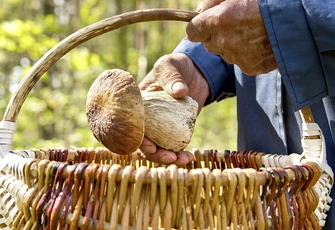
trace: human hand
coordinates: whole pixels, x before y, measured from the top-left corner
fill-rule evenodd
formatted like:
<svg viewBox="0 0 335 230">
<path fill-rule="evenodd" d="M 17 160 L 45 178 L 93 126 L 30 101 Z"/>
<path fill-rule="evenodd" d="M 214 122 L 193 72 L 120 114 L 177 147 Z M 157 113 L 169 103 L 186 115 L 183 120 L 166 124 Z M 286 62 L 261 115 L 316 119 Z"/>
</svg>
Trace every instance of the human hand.
<svg viewBox="0 0 335 230">
<path fill-rule="evenodd" d="M 198 6 L 196 11 L 198 12 L 202 12 L 208 9 L 220 4 L 222 2 L 226 0 L 205 0 L 201 2 Z"/>
<path fill-rule="evenodd" d="M 199 113 L 210 93 L 209 87 L 207 82 L 204 78 L 199 70 L 194 64 L 192 60 L 186 55 L 181 53 L 173 53 L 162 57 L 156 62 L 152 70 L 139 85 L 140 89 L 143 90 L 154 91 L 163 90 L 175 98 L 181 98 L 188 95 L 198 102 L 198 111 Z M 167 164 L 173 163 L 179 165 L 183 165 L 188 163 L 193 160 L 193 154 L 187 151 L 175 153 L 171 151 L 161 148 L 145 136 L 142 144 L 140 147 L 139 154 L 143 157 L 150 161 L 158 163 Z"/>
<path fill-rule="evenodd" d="M 193 42 L 203 42 L 204 46 L 209 52 L 220 55 L 227 63 L 236 64 L 248 75 L 256 75 L 262 73 L 266 73 L 277 68 L 277 64 L 270 44 L 258 4 L 258 0 L 227 0 L 225 1 L 215 0 L 204 1 L 201 13 L 192 20 L 187 26 L 186 30 L 188 39 Z"/>
</svg>

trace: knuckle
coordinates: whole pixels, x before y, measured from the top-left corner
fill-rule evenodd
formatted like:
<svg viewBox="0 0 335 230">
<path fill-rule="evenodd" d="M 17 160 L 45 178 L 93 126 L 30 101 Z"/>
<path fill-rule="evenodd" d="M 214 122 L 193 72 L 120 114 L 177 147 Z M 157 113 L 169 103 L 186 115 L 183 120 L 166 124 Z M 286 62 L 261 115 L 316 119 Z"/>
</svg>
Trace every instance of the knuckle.
<svg viewBox="0 0 335 230">
<path fill-rule="evenodd" d="M 158 69 L 158 70 L 162 68 L 162 66 L 163 68 L 165 64 L 169 58 L 169 56 L 167 55 L 163 55 L 165 56 L 161 56 L 155 63 L 153 67 L 154 70 Z"/>
<path fill-rule="evenodd" d="M 171 55 L 165 55 L 160 58 L 156 63 L 153 68 L 153 72 L 160 85 L 163 87 L 168 86 L 168 85 L 173 83 L 175 80 L 180 78 L 180 75 L 178 71 L 179 67 L 179 62 L 176 62 L 173 56 Z"/>
</svg>

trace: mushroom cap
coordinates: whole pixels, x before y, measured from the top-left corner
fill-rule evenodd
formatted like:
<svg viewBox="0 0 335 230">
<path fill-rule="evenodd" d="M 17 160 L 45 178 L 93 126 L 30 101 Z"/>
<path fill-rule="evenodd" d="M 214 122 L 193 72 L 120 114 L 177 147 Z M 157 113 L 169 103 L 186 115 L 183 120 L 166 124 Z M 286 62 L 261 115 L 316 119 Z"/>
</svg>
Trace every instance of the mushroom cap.
<svg viewBox="0 0 335 230">
<path fill-rule="evenodd" d="M 144 136 L 144 110 L 143 101 L 140 90 L 133 77 L 130 73 L 119 69 L 114 69 L 112 70 L 107 70 L 98 76 L 91 86 L 87 94 L 86 109 L 86 113 L 90 129 L 97 140 L 103 144 L 107 148 L 113 152 L 119 154 L 129 154 L 135 152 L 141 144 Z"/>
</svg>

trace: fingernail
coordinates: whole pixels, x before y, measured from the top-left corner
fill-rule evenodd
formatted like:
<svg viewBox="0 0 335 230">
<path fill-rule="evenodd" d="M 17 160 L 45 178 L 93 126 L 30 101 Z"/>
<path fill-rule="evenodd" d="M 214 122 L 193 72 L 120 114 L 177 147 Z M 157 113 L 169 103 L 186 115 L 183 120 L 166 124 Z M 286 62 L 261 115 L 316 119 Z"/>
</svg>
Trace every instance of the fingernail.
<svg viewBox="0 0 335 230">
<path fill-rule="evenodd" d="M 156 152 L 156 150 L 155 146 L 149 145 L 142 145 L 141 148 L 142 151 L 152 154 Z"/>
<path fill-rule="evenodd" d="M 171 162 L 175 161 L 175 159 L 169 155 L 163 155 L 160 159 L 161 162 L 164 163 L 173 163 Z"/>
<path fill-rule="evenodd" d="M 172 91 L 178 91 L 186 87 L 184 85 L 182 82 L 176 82 L 174 83 L 173 83 L 171 87 Z"/>
</svg>

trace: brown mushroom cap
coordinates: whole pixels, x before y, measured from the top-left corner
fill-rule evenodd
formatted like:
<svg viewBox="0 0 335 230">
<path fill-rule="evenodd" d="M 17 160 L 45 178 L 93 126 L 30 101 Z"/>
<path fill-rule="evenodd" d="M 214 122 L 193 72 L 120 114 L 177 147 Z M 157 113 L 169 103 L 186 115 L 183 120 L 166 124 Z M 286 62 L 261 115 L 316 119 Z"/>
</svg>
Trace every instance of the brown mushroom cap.
<svg viewBox="0 0 335 230">
<path fill-rule="evenodd" d="M 141 93 L 132 75 L 128 72 L 118 69 L 114 69 L 112 70 L 107 70 L 100 74 L 90 87 L 87 97 L 86 108 L 86 113 L 89 125 L 92 132 L 97 140 L 114 153 L 123 154 L 130 154 L 137 150 L 141 144 L 144 136 L 144 108 Z"/>
</svg>

